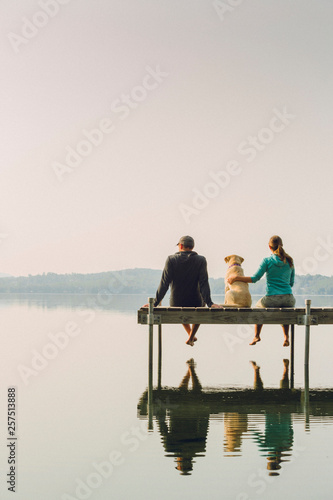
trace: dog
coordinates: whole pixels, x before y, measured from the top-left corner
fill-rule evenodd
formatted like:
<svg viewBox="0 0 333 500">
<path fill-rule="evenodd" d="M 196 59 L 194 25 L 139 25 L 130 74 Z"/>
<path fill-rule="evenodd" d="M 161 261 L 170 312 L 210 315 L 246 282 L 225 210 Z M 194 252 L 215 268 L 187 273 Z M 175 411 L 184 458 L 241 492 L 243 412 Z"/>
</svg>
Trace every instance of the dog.
<svg viewBox="0 0 333 500">
<path fill-rule="evenodd" d="M 236 307 L 251 307 L 252 301 L 251 295 L 249 291 L 249 287 L 247 283 L 239 281 L 235 281 L 234 283 L 230 285 L 227 280 L 227 279 L 235 274 L 239 276 L 245 276 L 241 265 L 244 260 L 243 258 L 237 255 L 231 255 L 224 258 L 225 261 L 228 265 L 228 267 L 225 278 L 225 303 L 224 305 Z"/>
</svg>

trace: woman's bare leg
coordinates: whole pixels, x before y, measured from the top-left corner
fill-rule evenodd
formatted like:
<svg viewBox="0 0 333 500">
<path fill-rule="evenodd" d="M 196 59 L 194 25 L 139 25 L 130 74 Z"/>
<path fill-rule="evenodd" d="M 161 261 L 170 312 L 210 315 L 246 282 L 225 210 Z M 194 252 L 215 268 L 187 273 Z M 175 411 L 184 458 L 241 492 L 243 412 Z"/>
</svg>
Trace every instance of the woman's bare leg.
<svg viewBox="0 0 333 500">
<path fill-rule="evenodd" d="M 289 346 L 289 325 L 282 325 L 282 327 L 284 335 L 284 341 L 283 346 Z"/>
<path fill-rule="evenodd" d="M 287 359 L 283 359 L 283 365 L 284 367 L 283 372 L 282 379 L 280 382 L 280 388 L 289 388 L 289 360 Z"/>
<path fill-rule="evenodd" d="M 192 359 L 187 362 L 189 367 L 189 370 L 191 374 L 192 382 L 192 390 L 198 392 L 199 392 L 202 390 L 202 386 L 201 385 L 197 375 L 195 371 L 195 364 L 193 359 Z"/>
<path fill-rule="evenodd" d="M 254 345 L 261 340 L 260 337 L 260 335 L 262 328 L 263 325 L 262 324 L 260 325 L 255 325 L 255 335 L 253 340 L 252 341 L 249 345 Z"/>
</svg>

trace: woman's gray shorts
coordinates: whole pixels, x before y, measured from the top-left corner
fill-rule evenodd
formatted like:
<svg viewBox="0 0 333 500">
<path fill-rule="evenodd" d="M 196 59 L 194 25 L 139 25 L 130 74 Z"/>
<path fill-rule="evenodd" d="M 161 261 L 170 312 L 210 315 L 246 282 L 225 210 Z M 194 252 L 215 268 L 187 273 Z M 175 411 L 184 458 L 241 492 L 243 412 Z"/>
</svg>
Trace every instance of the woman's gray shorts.
<svg viewBox="0 0 333 500">
<path fill-rule="evenodd" d="M 273 307 L 271 308 L 290 307 L 294 307 L 296 302 L 295 297 L 291 294 L 285 294 L 283 295 L 271 295 L 267 296 L 267 295 L 261 298 L 254 307 L 259 308 L 268 308 Z"/>
</svg>

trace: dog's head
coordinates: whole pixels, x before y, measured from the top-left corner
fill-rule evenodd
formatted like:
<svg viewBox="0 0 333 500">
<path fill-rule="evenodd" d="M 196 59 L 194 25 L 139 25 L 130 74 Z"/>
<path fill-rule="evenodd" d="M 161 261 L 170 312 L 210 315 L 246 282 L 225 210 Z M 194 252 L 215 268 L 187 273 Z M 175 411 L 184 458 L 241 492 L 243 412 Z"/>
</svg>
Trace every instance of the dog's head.
<svg viewBox="0 0 333 500">
<path fill-rule="evenodd" d="M 229 264 L 237 264 L 241 265 L 244 260 L 245 259 L 240 256 L 236 255 L 231 255 L 224 258 L 225 262 Z"/>
</svg>

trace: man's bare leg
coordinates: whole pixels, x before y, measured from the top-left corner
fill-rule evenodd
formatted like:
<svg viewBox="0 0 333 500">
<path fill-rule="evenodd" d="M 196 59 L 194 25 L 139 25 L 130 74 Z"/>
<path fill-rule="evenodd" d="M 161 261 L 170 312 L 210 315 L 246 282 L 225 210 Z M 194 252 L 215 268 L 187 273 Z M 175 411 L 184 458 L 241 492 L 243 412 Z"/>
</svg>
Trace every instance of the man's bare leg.
<svg viewBox="0 0 333 500">
<path fill-rule="evenodd" d="M 188 389 L 189 382 L 191 377 L 191 372 L 189 367 L 187 371 L 187 372 L 180 384 L 179 387 L 179 388 L 184 389 Z"/>
<path fill-rule="evenodd" d="M 262 324 L 260 325 L 255 325 L 255 334 L 254 338 L 250 344 L 248 345 L 254 345 L 261 340 L 260 337 L 261 330 L 263 325 Z"/>
<path fill-rule="evenodd" d="M 200 326 L 200 324 L 193 324 L 192 327 L 188 340 L 187 339 L 186 344 L 193 346 L 194 344 L 195 339 L 196 339 L 195 335 L 197 332 Z"/>
<path fill-rule="evenodd" d="M 183 324 L 183 326 L 186 331 L 189 336 L 191 332 L 191 325 L 189 324 Z"/>
<path fill-rule="evenodd" d="M 190 337 L 191 333 L 192 329 L 190 324 L 183 324 L 183 325 L 184 328 Z M 195 336 L 193 340 L 195 342 L 197 339 Z"/>
<path fill-rule="evenodd" d="M 191 374 L 192 382 L 192 390 L 195 392 L 200 392 L 202 389 L 202 387 L 199 380 L 197 375 L 195 371 L 195 364 L 193 359 L 191 359 L 187 361 L 188 367 L 189 365 L 189 370 Z"/>
</svg>

